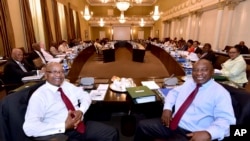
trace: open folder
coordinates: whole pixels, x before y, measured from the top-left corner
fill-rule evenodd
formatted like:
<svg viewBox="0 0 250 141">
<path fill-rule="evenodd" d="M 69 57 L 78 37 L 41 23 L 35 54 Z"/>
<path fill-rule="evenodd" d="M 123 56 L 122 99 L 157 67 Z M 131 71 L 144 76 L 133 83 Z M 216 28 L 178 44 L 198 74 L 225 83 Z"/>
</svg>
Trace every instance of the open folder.
<svg viewBox="0 0 250 141">
<path fill-rule="evenodd" d="M 126 88 L 128 92 L 128 93 L 136 104 L 145 103 L 151 102 L 155 102 L 156 100 L 156 94 L 146 86 L 138 86 L 136 87 L 132 87 Z"/>
</svg>

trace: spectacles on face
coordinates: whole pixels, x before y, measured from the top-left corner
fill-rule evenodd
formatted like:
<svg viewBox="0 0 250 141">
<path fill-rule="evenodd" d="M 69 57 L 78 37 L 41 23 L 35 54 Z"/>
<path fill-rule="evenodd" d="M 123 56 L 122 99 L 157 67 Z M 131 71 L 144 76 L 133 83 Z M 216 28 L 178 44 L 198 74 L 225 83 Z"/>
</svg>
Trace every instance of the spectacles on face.
<svg viewBox="0 0 250 141">
<path fill-rule="evenodd" d="M 55 75 L 60 74 L 60 75 L 65 73 L 63 72 L 65 71 L 45 71 L 48 73 Z"/>
</svg>

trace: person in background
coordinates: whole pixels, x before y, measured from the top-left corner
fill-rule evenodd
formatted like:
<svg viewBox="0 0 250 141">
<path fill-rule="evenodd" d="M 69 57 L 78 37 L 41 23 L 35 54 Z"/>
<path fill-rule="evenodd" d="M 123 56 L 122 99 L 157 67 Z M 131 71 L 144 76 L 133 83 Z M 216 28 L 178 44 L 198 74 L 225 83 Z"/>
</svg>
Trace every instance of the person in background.
<svg viewBox="0 0 250 141">
<path fill-rule="evenodd" d="M 193 42 L 194 50 L 194 54 L 195 52 L 198 56 L 202 54 L 202 49 L 198 46 L 200 45 L 199 41 L 195 41 Z"/>
<path fill-rule="evenodd" d="M 35 67 L 36 66 L 33 61 L 34 60 L 38 58 L 40 58 L 44 66 L 47 62 L 42 52 L 41 51 L 40 43 L 33 43 L 32 46 L 33 50 L 29 56 L 28 59 L 29 63 Z M 38 69 L 40 69 L 39 67 Z"/>
<path fill-rule="evenodd" d="M 59 45 L 58 50 L 60 53 L 65 53 L 69 51 L 70 49 L 67 42 L 68 41 L 62 40 Z"/>
<path fill-rule="evenodd" d="M 228 91 L 216 82 L 212 78 L 214 71 L 213 67 L 210 61 L 203 59 L 201 59 L 194 64 L 192 71 L 192 78 L 189 79 L 180 86 L 174 88 L 169 92 L 165 98 L 165 102 L 161 119 L 148 119 L 140 121 L 136 130 L 134 141 L 147 141 L 158 138 L 159 139 L 163 139 L 169 141 L 199 141 L 222 140 L 224 137 L 229 136 L 229 126 L 234 125 L 236 121 L 230 95 Z M 186 106 L 187 101 L 191 102 L 184 111 L 182 115 L 178 114 L 183 110 L 183 102 Z M 194 94 L 194 99 L 190 99 L 189 96 Z M 210 90 L 216 90 L 212 94 Z M 177 117 L 181 118 L 178 122 Z M 175 110 L 173 111 L 173 106 L 175 106 Z"/>
<path fill-rule="evenodd" d="M 12 50 L 11 57 L 7 62 L 4 67 L 4 82 L 7 84 L 18 84 L 22 85 L 22 79 L 23 77 L 28 76 L 36 75 L 37 72 L 35 67 L 34 67 L 27 62 L 23 57 L 23 52 L 21 49 L 15 48 Z"/>
<path fill-rule="evenodd" d="M 240 54 L 249 54 L 249 50 L 247 46 L 246 46 L 244 41 L 240 41 L 239 46 L 237 46 L 240 50 Z"/>
<path fill-rule="evenodd" d="M 47 62 L 54 58 L 52 55 L 51 53 L 50 55 L 50 53 L 46 51 L 46 48 L 43 42 L 40 42 L 40 50 L 42 53 L 44 57 Z"/>
<path fill-rule="evenodd" d="M 211 47 L 211 44 L 209 43 L 205 43 L 202 49 L 202 54 L 198 54 L 198 57 L 201 59 L 206 59 L 209 60 L 214 66 L 216 59 L 216 57 Z"/>
<path fill-rule="evenodd" d="M 26 135 L 33 138 L 33 140 L 38 140 L 69 141 L 83 141 L 87 140 L 92 141 L 118 141 L 118 131 L 114 128 L 110 126 L 97 122 L 93 121 L 87 121 L 85 125 L 83 124 L 84 115 L 88 109 L 91 103 L 91 99 L 89 94 L 80 87 L 77 87 L 69 82 L 65 81 L 64 71 L 62 65 L 55 62 L 51 62 L 46 65 L 45 73 L 46 83 L 41 86 L 32 94 L 28 104 L 27 109 L 25 116 L 25 120 L 23 125 L 23 129 Z"/>
<path fill-rule="evenodd" d="M 230 48 L 230 51 L 229 49 L 228 54 L 230 58 L 220 66 L 222 67 L 221 71 L 222 75 L 226 76 L 230 80 L 236 83 L 241 86 L 245 86 L 243 85 L 248 82 L 246 72 L 246 67 L 247 67 L 246 63 L 244 59 L 240 54 L 239 45 L 235 45 L 234 47 Z"/>
<path fill-rule="evenodd" d="M 178 50 L 187 51 L 188 47 L 185 40 L 179 40 L 178 43 L 178 47 L 179 45 Z"/>
<path fill-rule="evenodd" d="M 54 41 L 52 41 L 51 44 L 50 49 L 50 53 L 54 56 L 59 55 L 63 54 L 59 52 L 57 48 L 58 48 L 58 46 L 56 42 Z"/>
<path fill-rule="evenodd" d="M 188 49 L 186 50 L 190 53 L 195 51 L 195 49 L 193 45 L 193 40 L 189 39 L 187 42 Z"/>
</svg>

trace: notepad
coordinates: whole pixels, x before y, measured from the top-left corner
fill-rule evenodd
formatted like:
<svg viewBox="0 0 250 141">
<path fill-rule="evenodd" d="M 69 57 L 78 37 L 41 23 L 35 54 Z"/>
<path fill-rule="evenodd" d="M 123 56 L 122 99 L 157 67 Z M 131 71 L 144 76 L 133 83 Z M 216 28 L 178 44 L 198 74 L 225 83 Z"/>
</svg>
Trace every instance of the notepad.
<svg viewBox="0 0 250 141">
<path fill-rule="evenodd" d="M 90 96 L 92 100 L 97 101 L 103 101 L 107 92 L 109 85 L 110 84 L 99 84 L 99 85 L 96 90 L 91 90 L 90 92 Z"/>
<path fill-rule="evenodd" d="M 143 81 L 141 82 L 143 86 L 147 86 L 148 88 L 152 90 L 155 89 L 159 89 L 160 88 L 156 83 L 155 81 Z"/>
</svg>

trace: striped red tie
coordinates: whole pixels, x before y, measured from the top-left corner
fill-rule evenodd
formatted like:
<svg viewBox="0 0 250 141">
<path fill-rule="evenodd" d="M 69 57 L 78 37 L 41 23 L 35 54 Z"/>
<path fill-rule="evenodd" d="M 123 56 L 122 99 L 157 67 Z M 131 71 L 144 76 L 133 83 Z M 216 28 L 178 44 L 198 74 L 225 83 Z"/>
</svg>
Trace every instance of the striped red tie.
<svg viewBox="0 0 250 141">
<path fill-rule="evenodd" d="M 65 104 L 68 110 L 75 111 L 75 109 L 73 105 L 66 95 L 65 94 L 62 89 L 63 88 L 58 88 L 58 90 L 61 94 L 61 97 Z M 81 133 L 84 133 L 85 132 L 85 128 L 86 128 L 83 122 L 80 122 L 77 127 L 76 130 Z"/>
<path fill-rule="evenodd" d="M 198 92 L 200 86 L 201 87 L 200 83 L 199 85 L 198 83 L 196 87 L 188 97 L 181 106 L 175 115 L 170 123 L 170 129 L 175 130 L 178 126 L 180 120 L 182 116 L 187 109 L 190 105 Z"/>
</svg>

